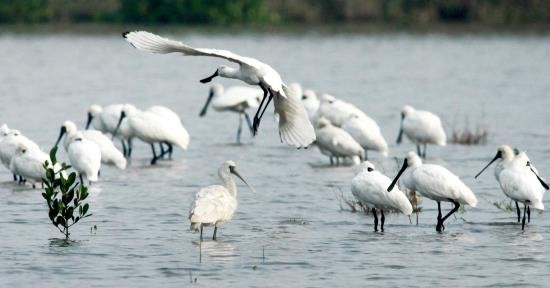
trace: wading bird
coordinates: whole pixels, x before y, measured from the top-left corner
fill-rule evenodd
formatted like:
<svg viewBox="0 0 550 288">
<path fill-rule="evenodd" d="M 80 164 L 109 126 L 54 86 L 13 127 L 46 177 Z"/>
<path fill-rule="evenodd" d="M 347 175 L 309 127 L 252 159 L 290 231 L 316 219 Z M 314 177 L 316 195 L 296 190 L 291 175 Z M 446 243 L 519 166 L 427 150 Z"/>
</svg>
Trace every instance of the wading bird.
<svg viewBox="0 0 550 288">
<path fill-rule="evenodd" d="M 433 164 L 423 164 L 419 156 L 412 151 L 407 154 L 402 167 L 395 178 L 387 189 L 390 193 L 401 176 L 401 184 L 410 191 L 416 191 L 423 196 L 437 202 L 438 208 L 438 213 L 436 231 L 441 232 L 445 229 L 444 224 L 445 220 L 459 209 L 460 205 L 468 205 L 476 208 L 477 200 L 473 192 L 455 175 L 444 167 Z M 454 208 L 446 215 L 442 218 L 441 209 L 441 201 L 446 202 L 450 202 L 454 204 Z"/>
<path fill-rule="evenodd" d="M 301 100 L 307 112 L 311 123 L 315 126 L 317 121 L 320 102 L 316 94 L 313 90 L 308 89 L 303 92 Z"/>
<path fill-rule="evenodd" d="M 368 150 L 380 152 L 383 156 L 387 156 L 389 151 L 387 143 L 383 136 L 377 123 L 372 119 L 366 116 L 361 116 L 352 114 L 347 121 L 345 121 L 341 128 L 350 134 L 361 146 L 365 151 L 365 159 L 368 159 L 367 154 Z"/>
<path fill-rule="evenodd" d="M 399 145 L 402 141 L 402 135 L 405 134 L 412 142 L 416 144 L 417 152 L 422 158 L 426 158 L 426 152 L 427 144 L 435 144 L 441 146 L 446 146 L 446 135 L 439 117 L 428 111 L 416 110 L 411 106 L 407 105 L 402 108 L 401 115 L 401 120 L 399 133 L 396 142 Z M 422 153 L 420 145 L 424 145 L 424 150 Z"/>
<path fill-rule="evenodd" d="M 44 167 L 45 161 L 49 161 L 49 155 L 36 148 L 28 148 L 24 143 L 19 143 L 16 149 L 15 155 L 11 158 L 10 169 L 13 174 L 22 176 L 26 180 L 31 183 L 33 188 L 36 188 L 36 183 L 41 183 L 43 178 L 46 178 L 46 170 Z M 59 171 L 61 167 L 58 163 L 54 167 L 54 171 Z M 51 167 L 51 162 L 49 166 Z"/>
<path fill-rule="evenodd" d="M 323 154 L 330 157 L 331 165 L 333 164 L 333 157 L 336 157 L 337 166 L 339 163 L 339 157 L 345 158 L 347 157 L 351 158 L 353 162 L 357 164 L 364 159 L 364 150 L 361 146 L 349 133 L 342 129 L 331 124 L 326 118 L 322 117 L 318 119 L 316 132 L 317 142 L 316 140 L 317 145 Z"/>
<path fill-rule="evenodd" d="M 85 129 L 88 130 L 91 124 L 95 129 L 104 133 L 113 135 L 117 126 L 122 108 L 123 108 L 124 104 L 114 104 L 103 107 L 96 104 L 90 106 L 88 110 L 87 117 L 87 121 Z M 128 137 L 128 133 L 124 133 L 126 125 L 122 124 L 117 134 L 117 138 L 121 141 L 123 155 L 128 158 L 132 157 L 131 156 L 132 148 L 132 139 Z"/>
<path fill-rule="evenodd" d="M 217 111 L 223 112 L 224 111 L 228 111 L 236 113 L 239 115 L 239 123 L 237 133 L 237 143 L 240 143 L 240 138 L 242 130 L 243 118 L 244 117 L 251 132 L 253 135 L 253 127 L 249 116 L 245 111 L 249 109 L 258 107 L 264 93 L 258 89 L 245 86 L 233 86 L 224 91 L 223 85 L 215 82 L 210 89 L 209 95 L 206 102 L 199 115 L 202 117 L 206 115 L 207 110 L 210 104 Z"/>
<path fill-rule="evenodd" d="M 20 130 L 13 129 L 9 129 L 9 132 L 4 132 L 0 144 L 0 159 L 3 164 L 7 169 L 11 170 L 10 168 L 11 160 L 15 155 L 17 148 L 20 144 L 24 144 L 27 149 L 33 149 L 40 150 L 37 144 L 28 138 L 21 134 Z M 19 174 L 19 182 L 23 182 L 26 180 Z M 12 175 L 15 182 L 17 179 L 17 175 L 16 174 Z"/>
<path fill-rule="evenodd" d="M 88 130 L 78 131 L 77 127 L 73 121 L 65 121 L 61 127 L 59 135 L 55 145 L 56 147 L 66 133 L 66 135 L 63 144 L 65 151 L 68 151 L 69 145 L 78 132 L 81 132 L 83 137 L 95 143 L 99 148 L 101 152 L 101 162 L 106 164 L 113 165 L 120 169 L 126 169 L 127 161 L 123 154 L 117 149 L 109 138 L 99 131 L 95 130 Z"/>
<path fill-rule="evenodd" d="M 163 54 L 177 52 L 190 56 L 206 56 L 222 58 L 238 64 L 240 68 L 234 68 L 222 65 L 210 76 L 201 80 L 200 83 L 207 83 L 217 76 L 228 78 L 238 79 L 248 84 L 259 86 L 263 91 L 264 95 L 253 120 L 253 130 L 256 135 L 261 119 L 271 100 L 273 99 L 276 113 L 279 114 L 279 132 L 281 141 L 299 148 L 306 147 L 316 139 L 313 127 L 309 121 L 307 114 L 300 100 L 301 94 L 291 97 L 289 88 L 284 84 L 279 74 L 270 66 L 254 58 L 240 56 L 229 51 L 225 50 L 202 48 L 193 48 L 181 42 L 172 40 L 145 31 L 123 32 L 124 38 L 137 49 L 144 51 Z"/>
<path fill-rule="evenodd" d="M 69 144 L 67 153 L 72 167 L 78 172 L 81 184 L 84 185 L 84 181 L 88 181 L 89 184 L 98 181 L 99 172 L 101 165 L 101 152 L 99 147 L 93 142 L 85 138 L 84 137 L 81 132 L 77 132 L 75 136 L 71 138 L 71 142 Z"/>
<path fill-rule="evenodd" d="M 334 126 L 341 127 L 352 115 L 356 115 L 360 117 L 368 117 L 363 111 L 359 109 L 354 105 L 343 100 L 337 99 L 334 96 L 327 94 L 322 95 L 317 114 L 317 117 L 324 117 L 330 121 Z"/>
<path fill-rule="evenodd" d="M 214 226 L 214 230 L 212 239 L 216 241 L 216 234 L 218 226 L 230 220 L 237 208 L 237 190 L 236 185 L 230 174 L 233 174 L 243 181 L 253 192 L 254 190 L 240 175 L 237 171 L 235 162 L 231 161 L 225 161 L 218 170 L 218 174 L 224 185 L 213 185 L 202 188 L 196 195 L 195 200 L 188 216 L 191 223 L 191 229 L 195 231 L 200 230 L 200 240 L 202 241 L 203 226 Z"/>
<path fill-rule="evenodd" d="M 550 188 L 543 179 L 538 175 L 538 171 L 531 164 L 530 160 L 524 152 L 515 153 L 513 149 L 507 145 L 503 145 L 499 147 L 495 156 L 475 177 L 476 178 L 494 162 L 499 160 L 495 168 L 495 177 L 499 183 L 501 189 L 505 195 L 515 201 L 518 220 L 520 222 L 521 211 L 517 202 L 524 203 L 524 212 L 522 221 L 522 230 L 524 229 L 526 221 L 526 213 L 530 221 L 530 209 L 531 205 L 535 209 L 543 211 L 544 207 L 542 201 L 544 192 Z"/>
<path fill-rule="evenodd" d="M 396 210 L 408 216 L 412 214 L 413 210 L 412 206 L 405 194 L 398 189 L 394 189 L 391 193 L 387 191 L 387 187 L 391 184 L 391 180 L 386 176 L 376 170 L 373 164 L 368 161 L 362 162 L 362 171 L 357 174 L 353 179 L 351 183 L 351 190 L 356 199 L 362 204 L 367 207 L 371 207 L 374 218 L 374 231 L 378 231 L 378 218 L 376 209 L 380 210 L 381 218 L 380 230 L 384 233 L 384 225 L 385 219 L 384 210 Z"/>
</svg>

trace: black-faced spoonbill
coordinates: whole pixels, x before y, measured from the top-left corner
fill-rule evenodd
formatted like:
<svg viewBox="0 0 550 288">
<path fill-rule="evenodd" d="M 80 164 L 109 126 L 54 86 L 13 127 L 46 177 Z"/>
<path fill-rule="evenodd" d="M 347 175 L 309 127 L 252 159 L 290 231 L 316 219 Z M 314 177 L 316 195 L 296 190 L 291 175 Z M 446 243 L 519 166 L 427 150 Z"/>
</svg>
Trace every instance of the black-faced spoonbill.
<svg viewBox="0 0 550 288">
<path fill-rule="evenodd" d="M 411 106 L 407 105 L 402 108 L 401 115 L 401 120 L 399 133 L 396 142 L 399 145 L 402 141 L 403 132 L 414 144 L 415 142 L 417 149 L 417 154 L 426 159 L 426 152 L 427 144 L 435 144 L 441 146 L 446 146 L 446 134 L 443 128 L 440 118 L 436 115 L 428 111 L 416 110 Z M 420 145 L 424 145 L 424 152 L 421 151 Z"/>
<path fill-rule="evenodd" d="M 334 126 L 341 127 L 352 115 L 356 115 L 362 117 L 368 117 L 363 111 L 359 109 L 354 105 L 345 101 L 338 99 L 331 95 L 327 94 L 322 94 L 321 99 L 317 114 L 318 117 L 324 117 L 330 121 Z"/>
<path fill-rule="evenodd" d="M 206 56 L 222 58 L 237 64 L 240 68 L 234 68 L 222 65 L 209 77 L 202 79 L 201 83 L 207 83 L 217 76 L 238 79 L 248 84 L 260 86 L 264 94 L 253 121 L 253 129 L 256 134 L 261 119 L 271 100 L 273 99 L 276 113 L 279 114 L 279 132 L 281 141 L 299 148 L 306 147 L 315 140 L 314 129 L 300 100 L 301 95 L 288 95 L 292 92 L 283 82 L 279 74 L 270 66 L 254 58 L 240 56 L 227 50 L 223 50 L 203 48 L 194 48 L 180 42 L 164 38 L 145 31 L 123 32 L 123 37 L 137 49 L 154 53 L 170 53 L 177 52 L 191 56 Z"/>
<path fill-rule="evenodd" d="M 407 155 L 402 167 L 395 178 L 387 189 L 390 193 L 401 176 L 401 184 L 410 191 L 416 191 L 423 196 L 437 202 L 438 206 L 438 216 L 437 220 L 436 231 L 441 232 L 445 229 L 443 224 L 446 219 L 458 210 L 461 204 L 476 207 L 477 200 L 473 192 L 455 175 L 444 167 L 433 164 L 423 164 L 421 158 L 415 153 L 411 151 Z M 454 208 L 446 215 L 442 218 L 441 209 L 441 201 L 446 202 L 450 202 L 454 204 Z"/>
<path fill-rule="evenodd" d="M 361 146 L 365 151 L 365 159 L 369 159 L 367 155 L 369 149 L 370 150 L 380 152 L 383 156 L 387 156 L 389 151 L 387 143 L 382 134 L 378 125 L 374 120 L 367 116 L 351 115 L 349 119 L 345 121 L 341 128 L 350 134 Z"/>
<path fill-rule="evenodd" d="M 239 124 L 237 132 L 237 143 L 240 143 L 240 138 L 242 129 L 243 115 L 246 120 L 248 127 L 253 135 L 253 127 L 249 116 L 245 111 L 249 109 L 258 107 L 262 98 L 263 92 L 259 89 L 243 86 L 233 86 L 224 91 L 224 87 L 218 83 L 214 83 L 210 89 L 209 95 L 206 102 L 199 115 L 202 117 L 205 116 L 209 105 L 211 105 L 217 111 L 228 111 L 236 113 L 239 115 Z"/>
<path fill-rule="evenodd" d="M 171 153 L 175 144 L 186 151 L 189 144 L 189 134 L 179 120 L 179 117 L 168 117 L 164 114 L 152 110 L 140 111 L 135 106 L 128 104 L 123 107 L 120 115 L 118 124 L 114 134 L 115 136 L 122 125 L 124 119 L 127 118 L 125 122 L 128 133 L 133 137 L 135 136 L 144 142 L 150 144 L 154 158 L 150 161 L 152 165 L 156 164 L 157 160 L 163 157 L 165 153 L 156 154 L 154 143 L 165 143 L 168 147 L 168 153 Z"/>
<path fill-rule="evenodd" d="M 46 171 L 43 166 L 45 161 L 49 160 L 49 156 L 45 153 L 36 147 L 32 148 L 28 148 L 25 144 L 19 143 L 16 149 L 15 155 L 11 158 L 10 169 L 13 174 L 22 176 L 29 182 L 32 184 L 33 188 L 35 188 L 37 183 L 41 183 L 43 178 L 46 178 Z M 58 164 L 53 168 L 57 171 L 62 167 Z M 51 162 L 50 165 L 51 168 Z"/>
<path fill-rule="evenodd" d="M 13 129 L 9 129 L 9 132 L 4 132 L 0 144 L 0 159 L 3 165 L 8 169 L 10 169 L 11 158 L 15 155 L 17 148 L 20 144 L 24 144 L 27 149 L 35 149 L 40 150 L 37 144 L 28 138 L 21 134 L 20 130 Z M 19 181 L 24 183 L 24 178 L 19 174 Z M 15 174 L 14 176 L 14 181 L 18 179 Z"/>
<path fill-rule="evenodd" d="M 66 133 L 63 144 L 65 151 L 68 151 L 69 145 L 78 132 L 81 132 L 83 137 L 95 143 L 100 148 L 101 154 L 101 162 L 106 164 L 113 165 L 120 169 L 126 169 L 127 161 L 123 154 L 116 148 L 111 140 L 105 135 L 99 131 L 95 130 L 88 130 L 78 131 L 76 124 L 71 121 L 65 121 L 61 127 L 59 135 L 55 145 L 56 147 Z"/>
<path fill-rule="evenodd" d="M 75 136 L 71 138 L 71 142 L 69 144 L 67 152 L 72 167 L 78 172 L 81 184 L 84 185 L 87 180 L 89 184 L 98 181 L 99 172 L 101 165 L 101 151 L 97 144 L 85 138 L 84 137 L 81 132 L 77 132 Z"/>
<path fill-rule="evenodd" d="M 308 89 L 304 91 L 303 92 L 301 100 L 306 110 L 311 123 L 315 126 L 317 121 L 318 116 L 317 116 L 320 104 L 320 102 L 316 94 L 313 90 L 309 89 Z"/>
<path fill-rule="evenodd" d="M 545 181 L 538 175 L 538 171 L 532 165 L 526 154 L 518 151 L 517 155 L 511 147 L 507 145 L 503 145 L 499 147 L 495 156 L 475 177 L 476 178 L 494 162 L 499 160 L 495 168 L 495 177 L 499 183 L 501 189 L 505 195 L 515 201 L 518 219 L 520 223 L 521 212 L 518 203 L 519 202 L 524 204 L 524 213 L 522 221 L 522 230 L 524 229 L 526 220 L 526 212 L 530 221 L 530 207 L 543 211 L 544 207 L 542 201 L 545 191 L 549 188 Z"/>
<path fill-rule="evenodd" d="M 361 163 L 362 169 L 353 179 L 351 183 L 351 189 L 352 193 L 359 202 L 368 207 L 371 207 L 374 218 L 374 231 L 378 231 L 378 218 L 376 209 L 380 210 L 381 218 L 381 223 L 380 227 L 382 232 L 384 231 L 384 225 L 385 219 L 384 210 L 396 210 L 408 216 L 412 214 L 413 210 L 412 206 L 405 194 L 398 189 L 394 189 L 391 193 L 387 191 L 387 187 L 391 184 L 390 178 L 377 171 L 372 163 L 366 160 L 365 162 Z"/>
<path fill-rule="evenodd" d="M 317 145 L 323 154 L 330 157 L 331 164 L 333 164 L 333 157 L 336 157 L 337 165 L 340 157 L 346 158 L 347 157 L 351 158 L 354 163 L 357 164 L 364 158 L 364 150 L 361 146 L 349 133 L 342 129 L 331 124 L 329 120 L 323 117 L 318 118 L 316 133 L 317 139 Z"/>
<path fill-rule="evenodd" d="M 122 108 L 123 108 L 124 104 L 114 104 L 103 107 L 96 104 L 92 104 L 88 110 L 87 117 L 87 121 L 85 129 L 88 130 L 92 124 L 95 129 L 104 133 L 113 135 L 117 126 Z M 117 138 L 119 138 L 121 142 L 122 147 L 124 156 L 130 158 L 132 150 L 132 139 L 127 136 L 127 134 L 120 130 L 117 134 Z"/>
<path fill-rule="evenodd" d="M 189 213 L 188 218 L 191 223 L 191 229 L 196 231 L 200 229 L 200 239 L 202 242 L 202 236 L 203 226 L 215 226 L 212 239 L 216 241 L 216 234 L 218 226 L 230 220 L 237 208 L 237 190 L 236 185 L 230 174 L 232 174 L 240 178 L 253 192 L 254 190 L 240 175 L 237 171 L 235 162 L 230 160 L 223 163 L 218 170 L 218 174 L 224 185 L 213 185 L 202 188 L 196 195 L 195 200 Z"/>
</svg>

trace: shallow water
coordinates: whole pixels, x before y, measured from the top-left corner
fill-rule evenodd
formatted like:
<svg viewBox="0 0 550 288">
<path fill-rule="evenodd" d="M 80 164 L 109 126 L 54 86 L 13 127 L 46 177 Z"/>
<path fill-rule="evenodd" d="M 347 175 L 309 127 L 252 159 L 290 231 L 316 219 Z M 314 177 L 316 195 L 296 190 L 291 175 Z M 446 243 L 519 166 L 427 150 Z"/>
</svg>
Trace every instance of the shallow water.
<svg viewBox="0 0 550 288">
<path fill-rule="evenodd" d="M 371 159 L 392 178 L 398 169 L 395 157 L 403 157 L 413 144 L 395 146 L 401 105 L 408 104 L 439 113 L 449 132 L 454 126 L 460 129 L 468 118 L 471 127 L 481 124 L 491 133 L 486 146 L 428 147 L 428 161 L 444 165 L 459 176 L 478 195 L 479 205 L 449 219 L 444 234 L 435 233 L 436 203 L 423 199 L 419 226 L 411 225 L 405 216 L 393 214 L 386 218 L 386 233 L 373 233 L 372 217 L 341 210 L 336 196 L 342 191 L 350 198 L 349 185 L 357 167 L 331 167 L 317 149 L 296 150 L 280 144 L 271 115 L 264 118 L 259 136 L 253 142 L 243 130 L 244 145 L 234 145 L 237 117 L 212 111 L 203 119 L 197 116 L 209 89 L 197 80 L 211 74 L 222 61 L 172 55 L 152 55 L 134 50 L 116 34 L 103 36 L 70 34 L 22 35 L 5 33 L 0 35 L 0 121 L 20 130 L 46 150 L 55 142 L 60 124 L 69 118 L 83 127 L 88 105 L 130 102 L 143 108 L 156 104 L 168 106 L 179 114 L 192 137 L 189 151 L 176 150 L 173 161 L 163 161 L 154 167 L 149 167 L 150 147 L 136 140 L 133 160 L 125 172 L 104 166 L 100 182 L 91 188 L 90 206 L 93 216 L 73 227 L 71 245 L 65 245 L 47 217 L 47 207 L 38 190 L 12 183 L 7 169 L 0 169 L 0 287 L 51 287 L 79 285 L 90 287 L 137 286 L 183 287 L 192 281 L 198 287 L 226 286 L 275 287 L 364 286 L 368 284 L 392 286 L 425 286 L 433 284 L 451 286 L 546 286 L 549 280 L 550 256 L 544 244 L 550 237 L 550 217 L 535 212 L 525 232 L 515 222 L 515 213 L 498 210 L 492 203 L 505 200 L 490 170 L 476 181 L 472 178 L 494 154 L 498 144 L 507 143 L 525 149 L 544 177 L 550 177 L 550 134 L 546 124 L 550 122 L 550 37 L 509 35 L 462 35 L 452 36 L 395 34 L 349 35 L 202 35 L 196 34 L 174 35 L 200 47 L 221 47 L 262 59 L 276 68 L 287 82 L 299 81 L 307 88 L 328 92 L 354 103 L 376 119 L 391 146 L 389 159 L 371 152 Z M 258 190 L 255 194 L 239 183 L 239 207 L 234 219 L 219 230 L 218 241 L 197 242 L 199 234 L 190 232 L 186 211 L 200 186 L 218 183 L 217 169 L 222 160 L 235 159 L 242 175 Z M 205 229 L 206 239 L 213 230 Z M 221 81 L 229 86 L 237 82 Z"/>
</svg>

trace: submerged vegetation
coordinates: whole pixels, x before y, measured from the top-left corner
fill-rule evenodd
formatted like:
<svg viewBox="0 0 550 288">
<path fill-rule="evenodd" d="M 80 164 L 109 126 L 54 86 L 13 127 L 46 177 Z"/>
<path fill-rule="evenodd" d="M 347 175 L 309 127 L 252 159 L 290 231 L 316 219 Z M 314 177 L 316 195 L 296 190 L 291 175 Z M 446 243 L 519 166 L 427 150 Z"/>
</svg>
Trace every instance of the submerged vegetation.
<svg viewBox="0 0 550 288">
<path fill-rule="evenodd" d="M 488 137 L 489 133 L 487 128 L 484 127 L 484 125 L 478 123 L 474 130 L 470 127 L 468 119 L 466 117 L 465 123 L 462 129 L 457 128 L 456 121 L 453 125 L 452 132 L 450 138 L 450 142 L 454 144 L 469 145 L 483 145 L 487 144 Z"/>
<path fill-rule="evenodd" d="M 76 183 L 76 173 L 72 172 L 66 178 L 66 171 L 71 167 L 62 162 L 58 169 L 56 157 L 57 147 L 53 147 L 50 152 L 50 161 L 46 160 L 44 164 L 44 169 L 46 169 L 46 177 L 43 181 L 45 185 L 43 196 L 47 203 L 49 210 L 48 214 L 52 224 L 65 236 L 65 240 L 69 240 L 69 228 L 84 218 L 91 216 L 88 212 L 89 208 L 89 204 L 83 202 L 88 196 L 87 188 L 81 183 Z"/>
<path fill-rule="evenodd" d="M 323 1 L 307 0 L 300 1 L 282 0 L 153 0 L 108 0 L 100 1 L 80 0 L 6 0 L 0 2 L 0 23 L 87 23 L 91 22 L 114 23 L 160 23 L 183 24 L 212 24 L 216 25 L 237 24 L 278 24 L 301 23 L 388 23 L 400 25 L 444 23 L 475 23 L 489 26 L 530 25 L 548 26 L 550 22 L 550 1 L 538 0 L 526 0 L 522 1 L 506 0 L 479 1 L 469 0 L 452 0 L 446 1 L 424 0 L 327 0 Z"/>
</svg>

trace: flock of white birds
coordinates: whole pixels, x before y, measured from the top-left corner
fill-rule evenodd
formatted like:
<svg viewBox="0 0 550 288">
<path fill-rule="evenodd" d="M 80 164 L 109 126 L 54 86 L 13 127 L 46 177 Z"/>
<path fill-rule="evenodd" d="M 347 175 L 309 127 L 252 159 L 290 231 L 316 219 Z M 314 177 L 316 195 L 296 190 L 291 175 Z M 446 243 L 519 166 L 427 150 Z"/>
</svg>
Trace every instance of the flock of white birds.
<svg viewBox="0 0 550 288">
<path fill-rule="evenodd" d="M 416 145 L 417 152 L 408 153 L 400 170 L 393 180 L 379 172 L 367 158 L 367 151 L 374 151 L 388 157 L 389 149 L 377 123 L 354 105 L 327 94 L 318 97 L 313 90 L 303 90 L 299 84 L 286 85 L 279 74 L 270 66 L 255 59 L 241 56 L 225 50 L 197 48 L 144 31 L 124 32 L 123 37 L 137 49 L 155 53 L 180 53 L 193 56 L 208 56 L 222 58 L 237 64 L 238 68 L 221 66 L 210 76 L 200 81 L 206 84 L 216 77 L 234 78 L 259 88 L 236 86 L 226 89 L 220 84 L 213 84 L 200 116 L 205 116 L 210 105 L 217 111 L 230 111 L 238 114 L 239 122 L 236 140 L 240 142 L 244 117 L 251 135 L 256 135 L 262 117 L 270 103 L 274 101 L 274 111 L 278 116 L 280 142 L 300 148 L 306 148 L 313 143 L 328 157 L 331 165 L 345 163 L 360 164 L 362 169 L 351 181 L 351 192 L 359 202 L 372 210 L 374 218 L 374 230 L 378 231 L 378 210 L 381 217 L 380 229 L 384 231 L 385 211 L 398 211 L 409 216 L 414 210 L 404 192 L 414 192 L 437 202 L 438 208 L 436 231 L 441 232 L 445 229 L 444 222 L 463 205 L 476 206 L 478 202 L 473 192 L 454 174 L 440 165 L 423 163 L 428 144 L 446 146 L 446 135 L 439 117 L 430 112 L 417 110 L 407 105 L 402 108 L 398 144 L 402 142 L 403 134 Z M 174 145 L 184 150 L 189 146 L 189 135 L 177 114 L 164 106 L 154 106 L 142 111 L 130 104 L 116 104 L 103 107 L 94 104 L 89 108 L 86 129 L 79 131 L 74 122 L 67 121 L 62 124 L 56 147 L 62 139 L 71 165 L 77 172 L 82 184 L 98 181 L 101 163 L 125 169 L 133 147 L 132 140 L 136 138 L 150 145 L 152 152 L 152 166 L 161 158 L 171 157 Z M 545 210 L 542 201 L 544 193 L 549 187 L 524 152 L 502 145 L 494 158 L 476 177 L 496 160 L 495 176 L 504 194 L 516 203 L 518 218 L 524 230 L 526 219 L 530 221 L 530 209 Z M 217 171 L 224 185 L 214 185 L 202 188 L 197 194 L 188 216 L 193 230 L 200 230 L 200 240 L 204 226 L 214 226 L 213 237 L 215 241 L 218 226 L 230 220 L 237 208 L 237 189 L 231 175 L 235 175 L 253 190 L 237 171 L 234 161 L 225 161 Z M 0 128 L 0 159 L 5 167 L 10 170 L 15 181 L 32 183 L 33 187 L 45 177 L 44 162 L 50 157 L 19 131 L 4 124 Z M 450 202 L 455 206 L 444 217 L 441 212 L 441 202 Z M 257 109 L 252 119 L 247 113 L 247 109 Z M 115 147 L 114 139 L 121 142 L 122 152 Z M 524 205 L 523 219 L 518 202 Z M 395 186 L 400 178 L 400 188 Z"/>
</svg>

